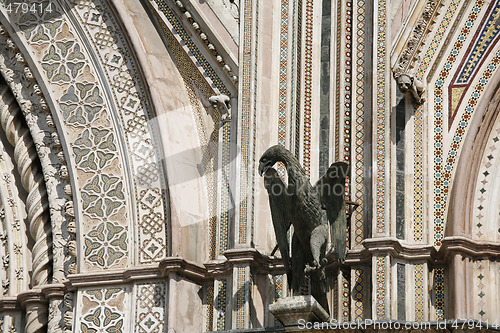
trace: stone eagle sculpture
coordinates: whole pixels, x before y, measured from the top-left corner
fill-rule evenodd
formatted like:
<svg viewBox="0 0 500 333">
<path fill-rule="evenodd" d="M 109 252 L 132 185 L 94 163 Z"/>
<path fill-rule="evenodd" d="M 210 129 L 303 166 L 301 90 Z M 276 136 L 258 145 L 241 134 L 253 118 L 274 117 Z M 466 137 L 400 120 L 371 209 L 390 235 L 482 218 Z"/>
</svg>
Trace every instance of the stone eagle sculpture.
<svg viewBox="0 0 500 333">
<path fill-rule="evenodd" d="M 298 294 L 305 281 L 306 272 L 310 274 L 311 282 L 311 294 L 328 312 L 328 304 L 326 296 L 326 279 L 324 266 L 328 261 L 326 257 L 329 235 L 334 249 L 342 262 L 345 258 L 347 217 L 344 198 L 345 180 L 349 172 L 349 166 L 343 162 L 334 162 L 313 187 L 304 170 L 295 156 L 282 146 L 276 145 L 269 148 L 261 157 L 259 163 L 259 174 L 264 177 L 264 183 L 268 193 L 273 225 L 275 232 L 276 238 L 287 274 L 289 285 L 294 294 Z M 282 162 L 287 170 L 288 178 L 288 185 L 284 183 L 273 166 L 277 162 Z M 292 240 L 291 259 L 289 252 L 289 245 L 287 233 L 292 224 L 294 229 Z"/>
</svg>

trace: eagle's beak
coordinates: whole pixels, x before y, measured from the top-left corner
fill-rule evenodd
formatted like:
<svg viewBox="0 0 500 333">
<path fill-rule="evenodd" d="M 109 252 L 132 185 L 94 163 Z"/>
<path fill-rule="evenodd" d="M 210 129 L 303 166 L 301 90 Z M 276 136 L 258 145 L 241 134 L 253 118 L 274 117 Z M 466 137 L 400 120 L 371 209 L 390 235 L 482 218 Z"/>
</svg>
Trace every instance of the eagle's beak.
<svg viewBox="0 0 500 333">
<path fill-rule="evenodd" d="M 260 162 L 259 165 L 258 171 L 260 176 L 263 176 L 267 171 L 270 168 L 269 163 Z"/>
</svg>

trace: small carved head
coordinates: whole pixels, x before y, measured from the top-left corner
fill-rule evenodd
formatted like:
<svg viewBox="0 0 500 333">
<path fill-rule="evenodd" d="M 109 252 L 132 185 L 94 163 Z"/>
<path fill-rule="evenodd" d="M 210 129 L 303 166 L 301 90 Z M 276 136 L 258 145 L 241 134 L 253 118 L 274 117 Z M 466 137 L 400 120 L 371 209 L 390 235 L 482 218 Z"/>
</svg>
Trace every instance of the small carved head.
<svg viewBox="0 0 500 333">
<path fill-rule="evenodd" d="M 411 88 L 413 85 L 413 77 L 410 76 L 406 74 L 402 74 L 397 77 L 396 78 L 398 86 L 401 92 L 405 93 L 406 92 L 411 89 Z"/>
</svg>

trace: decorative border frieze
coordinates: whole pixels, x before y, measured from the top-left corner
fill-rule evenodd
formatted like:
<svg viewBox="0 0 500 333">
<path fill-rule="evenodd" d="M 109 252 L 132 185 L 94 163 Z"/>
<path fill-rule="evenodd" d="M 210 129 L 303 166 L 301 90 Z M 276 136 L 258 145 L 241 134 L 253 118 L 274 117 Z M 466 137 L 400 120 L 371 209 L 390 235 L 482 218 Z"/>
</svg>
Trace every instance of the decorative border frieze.
<svg viewBox="0 0 500 333">
<path fill-rule="evenodd" d="M 177 8 L 181 15 L 180 16 L 189 23 L 199 38 L 206 47 L 209 52 L 208 53 L 213 57 L 215 61 L 220 67 L 229 77 L 233 84 L 237 85 L 238 81 L 238 77 L 233 68 L 231 68 L 236 66 L 230 60 L 228 64 L 228 62 L 225 58 L 229 56 L 224 56 L 217 50 L 217 46 L 212 43 L 206 34 L 213 35 L 212 33 L 205 30 L 201 27 L 199 23 L 200 19 L 197 18 L 197 13 L 190 10 L 185 6 L 192 6 L 184 0 L 176 0 L 175 3 Z M 155 3 L 165 0 L 154 0 Z"/>
</svg>

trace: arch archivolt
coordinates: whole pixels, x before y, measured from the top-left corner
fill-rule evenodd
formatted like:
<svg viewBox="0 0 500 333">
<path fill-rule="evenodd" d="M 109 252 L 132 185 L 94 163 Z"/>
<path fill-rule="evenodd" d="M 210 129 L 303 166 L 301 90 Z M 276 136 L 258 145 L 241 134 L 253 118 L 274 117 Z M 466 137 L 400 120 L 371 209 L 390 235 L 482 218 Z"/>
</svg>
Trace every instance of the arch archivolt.
<svg viewBox="0 0 500 333">
<path fill-rule="evenodd" d="M 54 121 L 63 137 L 61 141 L 69 157 L 70 173 L 75 186 L 82 190 L 75 194 L 75 207 L 67 207 L 77 215 L 79 235 L 78 243 L 80 271 L 126 267 L 131 263 L 152 263 L 166 256 L 164 185 L 163 174 L 155 145 L 155 138 L 148 120 L 148 99 L 140 85 L 136 64 L 117 23 L 110 13 L 107 2 L 100 4 L 94 2 L 60 6 L 57 2 L 52 2 L 52 13 L 41 12 L 29 17 L 9 15 L 4 10 L 3 22 L 7 21 L 8 29 L 19 31 L 21 48 L 37 74 L 41 77 L 41 90 L 50 96 L 49 101 L 55 109 Z M 133 241 L 133 233 L 126 233 L 137 225 L 138 254 L 130 245 Z M 103 238 L 109 238 L 110 242 L 104 245 Z"/>
<path fill-rule="evenodd" d="M 43 221 L 52 224 L 34 232 L 36 238 L 54 241 L 43 248 L 52 269 L 47 278 L 32 286 L 40 286 L 42 291 L 11 302 L 15 308 L 31 297 L 42 299 L 57 294 L 57 302 L 50 304 L 51 321 L 49 327 L 62 329 L 60 324 L 63 319 L 66 329 L 72 330 L 73 294 L 67 291 L 61 283 L 67 281 L 68 274 L 94 270 L 117 269 L 142 264 L 153 264 L 167 256 L 165 183 L 153 125 L 148 123 L 150 107 L 147 94 L 142 88 L 137 64 L 108 2 L 83 2 L 77 6 L 53 1 L 52 6 L 53 13 L 41 12 L 29 17 L 7 13 L 4 5 L 0 5 L 0 50 L 0 71 L 20 108 L 19 116 L 24 117 L 42 167 L 38 174 L 42 178 L 27 178 L 28 192 L 39 184 L 47 190 L 48 201 L 45 206 L 34 205 L 44 211 Z M 15 252 L 9 240 L 15 239 L 11 226 L 6 226 L 0 235 L 5 239 L 4 256 Z M 33 312 L 38 317 L 26 320 L 42 327 L 48 322 L 43 306 Z M 27 291 L 29 280 L 26 269 L 25 285 L 22 289 Z M 58 311 L 63 301 L 66 313 Z M 11 219 L 12 213 L 5 210 L 5 217 Z M 43 288 L 51 282 L 50 289 Z"/>
</svg>

